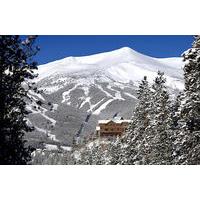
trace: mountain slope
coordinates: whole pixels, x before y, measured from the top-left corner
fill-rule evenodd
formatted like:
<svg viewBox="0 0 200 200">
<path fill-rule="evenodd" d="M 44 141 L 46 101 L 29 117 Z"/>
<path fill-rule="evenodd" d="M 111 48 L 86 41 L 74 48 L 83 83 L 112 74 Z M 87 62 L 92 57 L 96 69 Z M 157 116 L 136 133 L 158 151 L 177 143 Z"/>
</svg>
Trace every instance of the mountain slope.
<svg viewBox="0 0 200 200">
<path fill-rule="evenodd" d="M 89 56 L 81 57 L 68 57 L 64 59 L 60 60 L 54 62 L 39 66 L 39 76 L 38 80 L 41 80 L 49 76 L 60 74 L 76 74 L 80 73 L 81 75 L 86 74 L 100 73 L 101 75 L 103 74 L 116 81 L 120 81 L 126 83 L 130 81 L 138 81 L 142 79 L 145 74 L 151 78 L 158 70 L 163 71 L 170 77 L 177 78 L 172 80 L 176 82 L 181 78 L 182 71 L 181 70 L 182 63 L 181 58 L 169 58 L 159 59 L 143 55 L 127 47 L 122 48 L 114 51 Z"/>
<path fill-rule="evenodd" d="M 139 53 L 127 47 L 109 52 L 89 56 L 79 57 L 69 57 L 43 65 L 39 66 L 38 73 L 39 75 L 36 81 L 38 87 L 44 91 L 43 95 L 31 94 L 36 100 L 40 100 L 44 103 L 40 109 L 33 103 L 27 108 L 33 112 L 29 118 L 31 123 L 37 127 L 35 133 L 28 137 L 35 141 L 42 141 L 50 143 L 60 143 L 64 145 L 70 144 L 74 135 L 81 136 L 95 132 L 96 120 L 109 118 L 116 114 L 129 118 L 131 115 L 137 100 L 135 96 L 137 87 L 140 80 L 146 75 L 151 83 L 159 70 L 165 72 L 168 87 L 174 92 L 183 88 L 182 77 L 182 63 L 181 58 L 168 58 L 160 59 L 147 56 Z"/>
</svg>

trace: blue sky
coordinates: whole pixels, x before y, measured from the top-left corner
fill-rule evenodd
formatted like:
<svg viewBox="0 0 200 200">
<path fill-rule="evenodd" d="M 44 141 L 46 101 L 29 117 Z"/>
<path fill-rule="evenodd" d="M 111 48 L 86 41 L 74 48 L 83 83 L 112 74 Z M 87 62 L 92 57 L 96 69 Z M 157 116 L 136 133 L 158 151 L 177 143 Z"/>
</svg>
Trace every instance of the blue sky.
<svg viewBox="0 0 200 200">
<path fill-rule="evenodd" d="M 68 35 L 64 36 L 55 36 L 39 36 L 37 40 L 37 44 L 41 49 L 35 58 L 38 64 L 42 64 L 50 62 L 55 60 L 64 58 L 68 56 L 81 56 L 94 54 L 102 52 L 114 50 L 126 46 L 131 48 L 139 52 L 150 56 L 157 57 L 176 57 L 180 56 L 182 52 L 191 47 L 191 44 L 193 40 L 193 36 L 169 36 L 171 35 L 165 36 L 147 36 L 149 35 L 138 36 L 134 35 L 132 36 L 124 35 L 126 36 L 111 35 L 107 36 L 83 35 L 72 36 Z"/>
</svg>

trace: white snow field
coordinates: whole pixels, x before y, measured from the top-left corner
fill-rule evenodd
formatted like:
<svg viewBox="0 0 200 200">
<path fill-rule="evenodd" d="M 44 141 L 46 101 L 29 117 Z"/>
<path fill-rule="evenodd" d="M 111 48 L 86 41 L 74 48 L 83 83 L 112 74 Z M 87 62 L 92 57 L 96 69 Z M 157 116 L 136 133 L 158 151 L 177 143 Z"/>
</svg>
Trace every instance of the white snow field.
<svg viewBox="0 0 200 200">
<path fill-rule="evenodd" d="M 79 57 L 69 57 L 46 64 L 38 66 L 38 75 L 37 81 L 41 80 L 48 77 L 52 77 L 60 74 L 65 75 L 69 75 L 75 74 L 76 76 L 80 74 L 81 76 L 85 75 L 88 79 L 87 84 L 83 78 L 83 84 L 89 85 L 95 83 L 94 79 L 98 76 L 102 81 L 102 82 L 109 79 L 117 82 L 126 83 L 132 81 L 136 84 L 145 76 L 147 76 L 149 81 L 152 82 L 158 70 L 165 72 L 167 80 L 167 85 L 172 88 L 183 89 L 182 76 L 182 69 L 183 63 L 181 57 L 167 58 L 155 58 L 141 54 L 132 49 L 128 47 L 124 47 L 119 49 L 105 53 L 101 53 L 94 55 Z M 63 101 L 65 101 L 65 95 L 67 98 L 67 93 L 63 94 Z M 53 93 L 57 88 L 52 88 Z M 78 84 L 82 84 L 80 79 Z M 61 76 L 60 80 L 64 78 Z M 68 80 L 65 78 L 66 82 Z"/>
</svg>

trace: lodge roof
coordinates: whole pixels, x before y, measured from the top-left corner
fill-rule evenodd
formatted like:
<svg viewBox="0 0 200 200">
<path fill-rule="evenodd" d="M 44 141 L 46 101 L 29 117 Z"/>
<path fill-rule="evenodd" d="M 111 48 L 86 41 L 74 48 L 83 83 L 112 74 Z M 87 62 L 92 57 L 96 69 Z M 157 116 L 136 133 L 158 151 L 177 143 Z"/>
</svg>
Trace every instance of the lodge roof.
<svg viewBox="0 0 200 200">
<path fill-rule="evenodd" d="M 117 119 L 112 119 L 108 120 L 100 120 L 99 119 L 98 124 L 108 124 L 109 122 L 113 122 L 117 124 L 120 124 L 124 122 L 130 123 L 133 121 L 131 120 Z"/>
</svg>

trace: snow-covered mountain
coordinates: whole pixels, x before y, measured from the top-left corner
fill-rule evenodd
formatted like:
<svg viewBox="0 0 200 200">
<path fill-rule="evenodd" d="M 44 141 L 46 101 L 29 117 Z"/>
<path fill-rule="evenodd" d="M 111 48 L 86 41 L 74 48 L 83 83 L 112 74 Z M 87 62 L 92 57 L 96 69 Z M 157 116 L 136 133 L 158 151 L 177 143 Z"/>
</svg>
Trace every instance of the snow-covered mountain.
<svg viewBox="0 0 200 200">
<path fill-rule="evenodd" d="M 47 141 L 53 143 L 59 142 L 66 145 L 70 143 L 74 135 L 82 135 L 89 134 L 95 131 L 97 120 L 101 119 L 110 118 L 117 114 L 129 118 L 131 115 L 137 100 L 135 95 L 138 84 L 144 76 L 148 77 L 149 82 L 152 82 L 158 70 L 165 72 L 167 83 L 170 90 L 174 92 L 183 88 L 183 83 L 182 79 L 183 75 L 182 69 L 183 63 L 181 58 L 154 58 L 139 53 L 128 47 L 124 47 L 113 51 L 89 56 L 79 57 L 69 57 L 39 66 L 38 72 L 39 76 L 36 80 L 37 86 L 45 92 L 42 95 L 31 93 L 35 100 L 40 100 L 44 103 L 40 109 L 33 103 L 27 108 L 33 112 L 30 116 L 30 122 L 36 126 L 36 132 L 29 137 L 34 141 Z"/>
<path fill-rule="evenodd" d="M 91 76 L 93 82 L 96 77 L 92 75 L 101 76 L 102 81 L 106 80 L 111 79 L 118 82 L 127 83 L 131 81 L 136 82 L 140 81 L 144 75 L 148 75 L 150 82 L 154 78 L 157 70 L 164 71 L 169 81 L 169 86 L 174 87 L 172 88 L 178 87 L 178 88 L 182 87 L 182 82 L 180 85 L 180 80 L 182 76 L 181 66 L 182 66 L 182 58 L 168 58 L 160 59 L 147 56 L 139 53 L 135 51 L 128 47 L 123 47 L 123 48 L 109 52 L 89 56 L 81 57 L 69 57 L 53 62 L 40 66 L 38 71 L 39 75 L 38 81 L 48 77 L 54 77 L 57 75 L 73 75 L 71 74 L 80 75 L 87 75 Z"/>
</svg>

